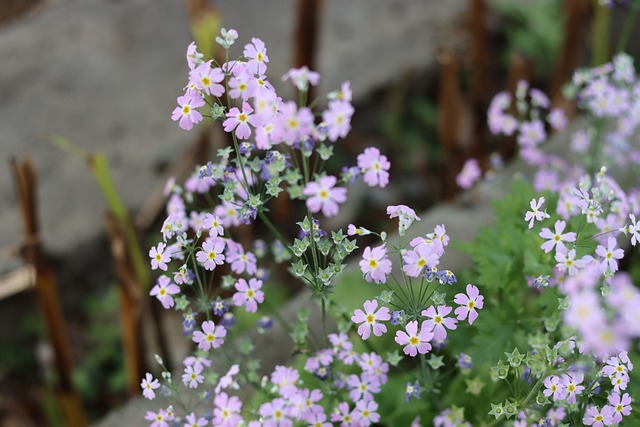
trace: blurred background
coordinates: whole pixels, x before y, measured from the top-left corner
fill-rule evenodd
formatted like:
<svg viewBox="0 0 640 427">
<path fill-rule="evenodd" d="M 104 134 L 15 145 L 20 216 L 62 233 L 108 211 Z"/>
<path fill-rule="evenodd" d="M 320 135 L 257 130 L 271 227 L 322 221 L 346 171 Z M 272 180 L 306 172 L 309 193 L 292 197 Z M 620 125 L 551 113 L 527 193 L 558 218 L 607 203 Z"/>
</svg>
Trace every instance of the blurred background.
<svg viewBox="0 0 640 427">
<path fill-rule="evenodd" d="M 348 0 L 218 0 L 0 0 L 0 158 L 4 163 L 0 173 L 0 405 L 0 426 L 86 426 L 140 393 L 139 381 L 152 353 L 169 348 L 181 335 L 148 295 L 147 251 L 158 239 L 164 200 L 161 192 L 168 177 L 185 177 L 226 143 L 216 123 L 203 125 L 184 133 L 169 117 L 189 75 L 185 55 L 191 39 L 215 55 L 213 39 L 221 27 L 236 29 L 241 34 L 232 51 L 241 54 L 242 46 L 256 36 L 265 42 L 270 60 L 267 76 L 284 97 L 292 92 L 280 79 L 289 68 L 306 65 L 322 74 L 316 96 L 338 89 L 343 81 L 350 80 L 356 109 L 351 135 L 341 144 L 335 164 L 350 162 L 367 146 L 378 146 L 392 161 L 392 184 L 375 196 L 356 189 L 355 203 L 338 218 L 340 226 L 351 222 L 366 226 L 382 221 L 385 205 L 404 203 L 420 211 L 457 196 L 455 177 L 467 158 L 477 158 L 485 171 L 495 169 L 514 154 L 514 141 L 491 140 L 485 126 L 487 105 L 498 90 L 514 90 L 517 80 L 526 79 L 549 93 L 555 104 L 571 107 L 562 100 L 561 88 L 575 68 L 596 61 L 598 49 L 607 49 L 621 30 L 625 10 L 603 8 L 588 0 Z M 295 207 L 283 206 L 282 226 L 286 225 Z M 294 285 L 284 295 L 296 292 Z"/>
</svg>

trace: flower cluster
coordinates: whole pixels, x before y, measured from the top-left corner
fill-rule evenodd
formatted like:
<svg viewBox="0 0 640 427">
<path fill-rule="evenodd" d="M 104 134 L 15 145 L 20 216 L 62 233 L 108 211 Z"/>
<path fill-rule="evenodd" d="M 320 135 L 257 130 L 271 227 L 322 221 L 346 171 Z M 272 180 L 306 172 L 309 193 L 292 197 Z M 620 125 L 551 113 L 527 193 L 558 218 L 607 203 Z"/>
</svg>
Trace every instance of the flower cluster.
<svg viewBox="0 0 640 427">
<path fill-rule="evenodd" d="M 535 240 L 521 265 L 487 249 L 487 269 L 509 264 L 505 282 L 528 274 L 530 287 L 520 284 L 527 297 L 543 306 L 542 318 L 521 318 L 519 322 L 544 326 L 544 332 L 533 328 L 513 339 L 529 346 L 523 354 L 516 348 L 490 369 L 473 335 L 499 329 L 509 320 L 495 312 L 478 320 L 481 310 L 495 310 L 514 288 L 491 288 L 487 274 L 459 273 L 465 289 L 457 289 L 457 275 L 443 267 L 450 238 L 444 223 L 407 237 L 421 219 L 408 205 L 390 205 L 385 212 L 398 225 L 393 234 L 350 224 L 345 230 L 328 230 L 325 218 L 337 216 L 348 199 L 349 187 L 360 179 L 370 187 L 386 187 L 390 180 L 390 160 L 376 147 L 368 147 L 338 173 L 325 170 L 338 140 L 348 135 L 354 111 L 349 81 L 323 99 L 307 100 L 309 87 L 317 85 L 321 76 L 305 67 L 291 70 L 283 77 L 298 89 L 298 102 L 282 100 L 267 78 L 269 58 L 265 44 L 256 37 L 243 47 L 242 56 L 220 64 L 200 53 L 193 42 L 187 49 L 188 80 L 171 118 L 187 131 L 201 122 L 220 120 L 231 146 L 220 149 L 216 160 L 196 168 L 183 184 L 171 179 L 166 184 L 167 207 L 160 240 L 149 251 L 150 266 L 160 274 L 150 293 L 166 308 L 181 312 L 184 333 L 197 349 L 183 361 L 182 371 L 172 374 L 157 357 L 163 373 L 157 380 L 148 372 L 140 384 L 144 398 L 155 399 L 157 393 L 176 398 L 177 403 L 145 414 L 152 427 L 262 426 L 370 426 L 384 421 L 387 387 L 401 387 L 400 401 L 410 411 L 413 404 L 427 411 L 406 415 L 401 425 L 471 426 L 488 414 L 517 426 L 554 426 L 569 422 L 597 426 L 618 424 L 631 415 L 631 351 L 640 334 L 640 293 L 628 274 L 620 271 L 622 258 L 640 241 L 640 190 L 623 188 L 601 165 L 621 164 L 616 172 L 631 172 L 640 162 L 640 151 L 632 141 L 640 121 L 640 88 L 630 58 L 621 54 L 606 66 L 577 72 L 572 83 L 577 103 L 594 121 L 572 136 L 572 150 L 588 158 L 576 166 L 542 150 L 549 134 L 567 127 L 567 118 L 542 92 L 520 81 L 514 99 L 507 93 L 498 94 L 489 108 L 488 123 L 492 133 L 516 137 L 522 158 L 537 169 L 534 181 L 536 196 L 519 202 L 515 224 L 524 232 L 505 243 L 519 249 L 525 236 Z M 297 323 L 290 323 L 268 305 L 271 299 L 269 266 L 283 263 L 320 305 L 323 334 L 311 331 L 309 310 L 299 310 Z M 482 378 L 497 384 L 508 382 L 508 397 L 496 404 L 479 415 L 462 407 L 432 405 L 423 396 L 459 392 L 466 383 L 466 395 L 480 396 L 486 384 Z M 278 365 L 271 371 L 261 371 L 252 334 L 266 334 L 276 320 L 293 341 L 291 365 Z M 346 308 L 334 295 L 348 257 L 363 245 L 358 265 L 367 289 L 378 293 Z M 270 220 L 271 201 L 283 193 L 302 210 L 294 237 L 284 236 Z M 272 235 L 274 241 L 250 240 L 236 229 L 259 220 Z M 477 160 L 469 160 L 457 180 L 460 187 L 468 188 L 483 175 Z M 223 29 L 216 40 L 228 55 L 239 34 Z M 528 310 L 529 301 L 518 301 L 513 318 Z M 337 332 L 328 329 L 327 314 L 336 319 Z M 474 340 L 467 350 L 457 341 Z M 255 331 L 246 330 L 250 320 L 256 324 Z"/>
</svg>

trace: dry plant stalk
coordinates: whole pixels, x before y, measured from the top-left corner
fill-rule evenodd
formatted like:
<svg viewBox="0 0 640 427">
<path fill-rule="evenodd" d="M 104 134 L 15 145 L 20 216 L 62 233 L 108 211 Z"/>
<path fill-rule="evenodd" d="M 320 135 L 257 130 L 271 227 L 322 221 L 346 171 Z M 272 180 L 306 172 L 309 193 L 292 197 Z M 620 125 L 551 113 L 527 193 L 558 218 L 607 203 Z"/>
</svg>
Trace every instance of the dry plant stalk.
<svg viewBox="0 0 640 427">
<path fill-rule="evenodd" d="M 38 302 L 55 355 L 55 363 L 58 380 L 55 390 L 56 397 L 69 427 L 83 427 L 88 425 L 80 399 L 71 380 L 73 367 L 70 347 L 57 290 L 56 278 L 54 269 L 42 250 L 40 244 L 39 226 L 37 218 L 36 188 L 37 182 L 36 172 L 29 157 L 22 159 L 15 159 L 11 162 L 24 224 L 24 242 L 21 249 L 21 254 L 25 261 L 31 265 L 35 272 L 35 286 Z"/>
</svg>

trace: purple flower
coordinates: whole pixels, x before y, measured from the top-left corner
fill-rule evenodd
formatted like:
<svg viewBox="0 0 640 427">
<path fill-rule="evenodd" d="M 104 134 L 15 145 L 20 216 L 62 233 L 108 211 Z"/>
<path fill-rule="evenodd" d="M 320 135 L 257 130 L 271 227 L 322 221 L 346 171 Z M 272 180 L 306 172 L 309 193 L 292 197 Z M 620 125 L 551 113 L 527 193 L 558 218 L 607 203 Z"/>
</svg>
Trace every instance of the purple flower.
<svg viewBox="0 0 640 427">
<path fill-rule="evenodd" d="M 382 322 L 390 320 L 389 308 L 382 306 L 377 312 L 378 302 L 375 300 L 367 300 L 364 304 L 364 312 L 360 309 L 356 309 L 351 319 L 355 323 L 361 323 L 357 331 L 363 340 L 369 339 L 372 329 L 375 336 L 380 336 L 386 332 L 387 328 Z"/>
<path fill-rule="evenodd" d="M 463 189 L 470 189 L 477 180 L 481 177 L 482 171 L 477 160 L 475 159 L 468 159 L 464 164 L 462 169 L 456 178 L 456 182 L 459 187 Z"/>
<path fill-rule="evenodd" d="M 171 308 L 174 304 L 174 300 L 173 295 L 180 293 L 180 288 L 176 284 L 172 283 L 168 276 L 163 275 L 159 277 L 157 282 L 150 292 L 150 296 L 155 296 L 162 304 L 165 309 Z"/>
<path fill-rule="evenodd" d="M 314 213 L 321 211 L 325 216 L 330 217 L 337 215 L 338 211 L 338 204 L 345 202 L 347 198 L 346 194 L 347 190 L 341 187 L 334 187 L 338 178 L 331 176 L 321 177 L 319 182 L 311 182 L 306 185 L 303 190 L 303 194 L 308 197 L 306 203 L 309 210 Z"/>
<path fill-rule="evenodd" d="M 245 306 L 246 311 L 252 313 L 257 311 L 258 303 L 262 303 L 264 300 L 264 293 L 260 290 L 262 287 L 262 281 L 254 278 L 251 278 L 249 282 L 241 278 L 236 282 L 235 287 L 237 291 L 233 296 L 233 301 L 236 306 Z"/>
<path fill-rule="evenodd" d="M 386 276 L 391 273 L 392 267 L 392 263 L 388 258 L 386 249 L 383 245 L 372 248 L 370 247 L 366 247 L 363 254 L 363 258 L 360 262 L 359 265 L 366 281 L 369 282 L 373 281 L 378 284 L 381 283 L 386 283 Z"/>
<path fill-rule="evenodd" d="M 406 331 L 396 331 L 395 341 L 400 345 L 404 345 L 403 352 L 409 356 L 414 357 L 418 354 L 427 354 L 432 348 L 430 342 L 434 337 L 433 328 L 425 320 L 422 324 L 418 332 L 418 321 L 411 321 L 406 326 Z"/>
<path fill-rule="evenodd" d="M 477 310 L 483 308 L 484 297 L 479 294 L 479 290 L 476 286 L 469 284 L 466 287 L 466 294 L 460 293 L 456 294 L 454 298 L 454 302 L 460 305 L 455 311 L 458 320 L 464 320 L 468 318 L 469 324 L 473 324 L 478 316 Z"/>
<path fill-rule="evenodd" d="M 386 156 L 382 155 L 379 149 L 373 147 L 369 147 L 361 154 L 359 154 L 357 158 L 359 167 L 363 174 L 363 180 L 368 186 L 373 187 L 378 185 L 383 189 L 389 182 L 389 170 L 391 165 Z"/>
<path fill-rule="evenodd" d="M 447 335 L 446 329 L 453 330 L 457 329 L 457 320 L 453 318 L 447 318 L 446 316 L 451 313 L 452 307 L 442 305 L 435 308 L 431 306 L 427 309 L 422 311 L 421 315 L 430 318 L 424 322 L 433 329 L 434 335 L 434 339 L 438 340 L 442 340 L 446 339 Z"/>
</svg>

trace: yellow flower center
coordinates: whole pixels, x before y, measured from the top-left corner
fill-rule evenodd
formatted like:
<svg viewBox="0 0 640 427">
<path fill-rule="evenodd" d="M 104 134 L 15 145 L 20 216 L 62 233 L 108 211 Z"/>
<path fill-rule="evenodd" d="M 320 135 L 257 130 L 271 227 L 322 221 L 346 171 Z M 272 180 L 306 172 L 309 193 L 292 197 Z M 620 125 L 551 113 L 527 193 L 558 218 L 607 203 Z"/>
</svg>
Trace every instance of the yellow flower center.
<svg viewBox="0 0 640 427">
<path fill-rule="evenodd" d="M 249 289 L 246 293 L 247 297 L 249 298 L 253 298 L 255 294 L 253 290 Z"/>
<path fill-rule="evenodd" d="M 419 340 L 416 336 L 412 336 L 411 338 L 410 336 L 409 343 L 414 346 L 415 346 L 419 344 Z"/>
<path fill-rule="evenodd" d="M 376 260 L 375 259 L 371 259 L 369 262 L 369 266 L 373 268 L 377 268 L 377 264 L 378 265 Z"/>
<path fill-rule="evenodd" d="M 367 324 L 368 323 L 374 323 L 375 319 L 374 315 L 370 314 L 369 313 L 366 317 Z"/>
<path fill-rule="evenodd" d="M 245 123 L 246 122 L 248 118 L 246 114 L 245 113 L 241 113 L 240 115 L 239 113 L 238 120 L 243 123 Z"/>
<path fill-rule="evenodd" d="M 184 105 L 182 111 L 184 115 L 186 115 L 190 113 L 190 106 L 186 105 Z"/>
<path fill-rule="evenodd" d="M 211 80 L 206 76 L 204 76 L 201 80 L 202 85 L 206 87 L 211 85 Z"/>
</svg>

